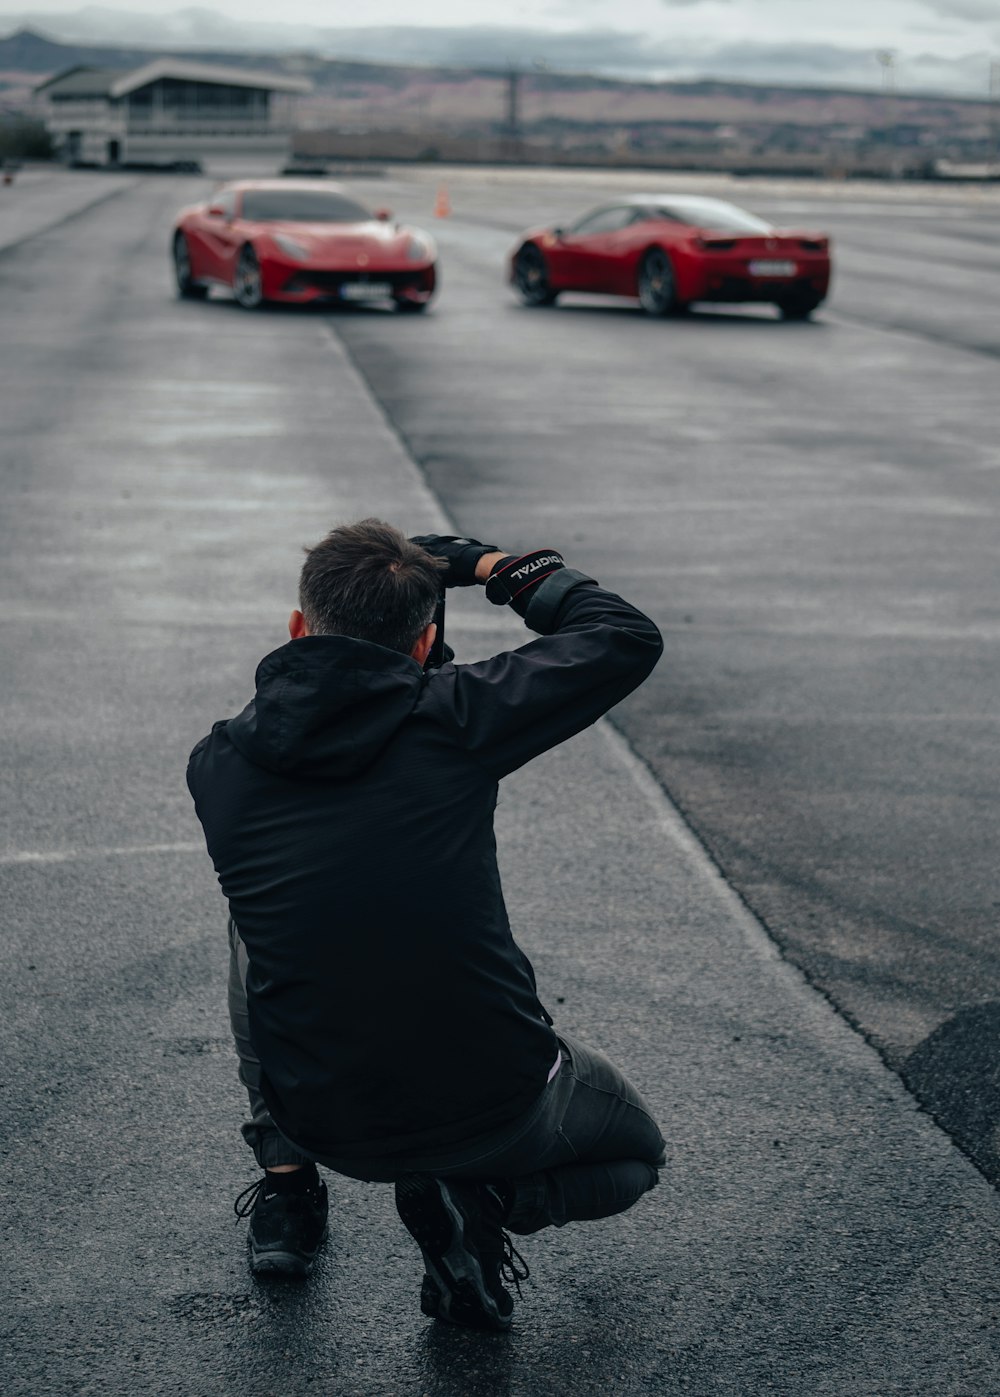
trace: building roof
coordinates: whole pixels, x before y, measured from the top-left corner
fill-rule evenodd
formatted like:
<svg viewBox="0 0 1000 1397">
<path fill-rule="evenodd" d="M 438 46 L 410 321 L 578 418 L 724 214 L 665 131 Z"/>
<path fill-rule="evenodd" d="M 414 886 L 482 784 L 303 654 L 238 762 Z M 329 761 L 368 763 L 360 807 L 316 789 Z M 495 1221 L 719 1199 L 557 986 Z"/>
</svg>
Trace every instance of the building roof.
<svg viewBox="0 0 1000 1397">
<path fill-rule="evenodd" d="M 290 93 L 304 93 L 311 90 L 312 85 L 308 80 L 289 77 L 271 72 L 204 64 L 170 58 L 159 58 L 131 70 L 98 69 L 77 66 L 46 80 L 36 88 L 36 92 L 46 92 L 49 97 L 121 97 L 162 78 Z"/>
<path fill-rule="evenodd" d="M 51 77 L 37 86 L 35 92 L 45 91 L 51 97 L 108 97 L 115 82 L 126 75 L 126 70 L 76 66 Z"/>
<path fill-rule="evenodd" d="M 118 97 L 163 78 L 293 93 L 303 93 L 311 90 L 312 85 L 308 80 L 288 77 L 271 72 L 247 70 L 165 58 L 160 58 L 122 76 L 112 87 L 111 95 Z"/>
</svg>

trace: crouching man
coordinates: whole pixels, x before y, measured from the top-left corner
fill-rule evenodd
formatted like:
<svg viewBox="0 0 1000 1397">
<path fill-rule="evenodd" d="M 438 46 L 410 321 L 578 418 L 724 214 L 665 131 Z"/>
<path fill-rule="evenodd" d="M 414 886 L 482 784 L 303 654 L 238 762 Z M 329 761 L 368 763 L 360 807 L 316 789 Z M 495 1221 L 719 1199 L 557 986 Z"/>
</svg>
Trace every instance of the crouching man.
<svg viewBox="0 0 1000 1397">
<path fill-rule="evenodd" d="M 256 695 L 239 716 L 217 724 L 192 753 L 187 778 L 231 917 L 233 1027 L 254 1114 L 246 1132 L 266 1173 L 250 1192 L 252 1264 L 256 1270 L 307 1270 L 326 1230 L 326 1192 L 315 1163 L 357 1180 L 394 1182 L 397 1211 L 424 1257 L 421 1309 L 433 1318 L 493 1331 L 509 1328 L 513 1303 L 508 1287 L 527 1273 L 508 1236 L 623 1212 L 656 1183 L 665 1143 L 641 1096 L 604 1056 L 557 1029 L 539 1001 L 531 965 L 511 935 L 498 874 L 493 825 L 499 779 L 589 725 L 643 681 L 661 655 L 660 633 L 645 616 L 546 549 L 516 557 L 472 540 L 432 535 L 409 540 L 390 525 L 371 519 L 335 530 L 307 553 L 288 643 L 265 658 L 256 671 Z M 541 637 L 486 661 L 428 668 L 440 588 L 479 584 L 493 603 L 511 605 Z"/>
</svg>

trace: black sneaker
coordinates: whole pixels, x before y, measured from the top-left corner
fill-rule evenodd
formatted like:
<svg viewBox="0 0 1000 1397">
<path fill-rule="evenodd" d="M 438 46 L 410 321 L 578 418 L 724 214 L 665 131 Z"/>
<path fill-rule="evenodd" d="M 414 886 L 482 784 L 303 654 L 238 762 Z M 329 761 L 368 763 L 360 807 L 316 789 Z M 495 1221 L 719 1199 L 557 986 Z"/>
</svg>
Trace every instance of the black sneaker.
<svg viewBox="0 0 1000 1397">
<path fill-rule="evenodd" d="M 250 1266 L 254 1274 L 275 1274 L 304 1277 L 311 1272 L 317 1251 L 327 1235 L 328 1195 L 325 1183 L 318 1179 L 316 1186 L 299 1193 L 267 1193 L 268 1178 L 266 1174 L 240 1194 L 233 1206 L 238 1218 L 249 1217 Z"/>
<path fill-rule="evenodd" d="M 421 1248 L 426 1272 L 421 1289 L 421 1309 L 425 1315 L 458 1325 L 501 1332 L 510 1328 L 514 1301 L 502 1281 L 512 1282 L 520 1294 L 520 1282 L 529 1272 L 502 1229 L 503 1205 L 497 1192 L 487 1185 L 442 1180 L 426 1176 L 410 1176 L 396 1183 L 396 1204 L 401 1220 Z"/>
</svg>

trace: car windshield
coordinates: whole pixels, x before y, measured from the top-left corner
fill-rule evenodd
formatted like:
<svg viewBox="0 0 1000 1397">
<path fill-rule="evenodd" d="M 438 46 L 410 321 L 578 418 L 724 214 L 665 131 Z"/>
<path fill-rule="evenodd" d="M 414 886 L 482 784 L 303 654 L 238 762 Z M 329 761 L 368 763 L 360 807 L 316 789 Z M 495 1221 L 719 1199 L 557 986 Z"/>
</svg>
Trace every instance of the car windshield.
<svg viewBox="0 0 1000 1397">
<path fill-rule="evenodd" d="M 252 221 L 294 221 L 310 223 L 351 223 L 371 220 L 372 214 L 361 205 L 343 195 L 331 191 L 286 189 L 245 190 L 242 205 L 242 217 Z"/>
<path fill-rule="evenodd" d="M 691 196 L 654 201 L 656 213 L 671 220 L 712 230 L 739 233 L 765 234 L 772 232 L 772 226 L 762 219 L 728 202 L 707 197 Z"/>
</svg>

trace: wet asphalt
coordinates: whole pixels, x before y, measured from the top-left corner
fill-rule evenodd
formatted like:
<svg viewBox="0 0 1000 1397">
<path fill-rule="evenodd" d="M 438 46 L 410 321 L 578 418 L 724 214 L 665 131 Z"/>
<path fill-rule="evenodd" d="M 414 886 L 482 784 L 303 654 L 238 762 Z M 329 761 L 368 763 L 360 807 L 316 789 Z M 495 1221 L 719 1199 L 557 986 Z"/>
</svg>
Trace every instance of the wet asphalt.
<svg viewBox="0 0 1000 1397">
<path fill-rule="evenodd" d="M 2 686 L 8 757 L 0 776 L 4 1217 L 3 1392 L 13 1394 L 517 1394 L 980 1393 L 999 1386 L 996 1169 L 995 724 L 996 217 L 1000 202 L 961 191 L 758 186 L 738 196 L 758 211 L 832 229 L 842 256 L 833 300 L 812 326 L 784 326 L 765 313 L 706 313 L 658 325 L 624 302 L 523 311 L 502 286 L 502 257 L 517 226 L 570 214 L 603 195 L 593 177 L 451 174 L 452 218 L 432 222 L 439 171 L 358 182 L 359 191 L 433 227 L 442 247 L 443 294 L 427 318 L 271 310 L 251 318 L 222 297 L 191 305 L 173 299 L 165 260 L 171 215 L 209 180 L 26 172 L 0 204 Z M 649 610 L 664 629 L 668 652 L 651 682 L 604 724 L 506 782 L 497 825 L 512 919 L 558 1021 L 611 1052 L 651 1099 L 670 1143 L 663 1185 L 625 1217 L 530 1239 L 531 1276 L 511 1335 L 498 1340 L 439 1328 L 418 1315 L 419 1260 L 383 1189 L 331 1178 L 332 1239 L 305 1286 L 254 1282 L 229 1206 L 255 1170 L 237 1132 L 243 1106 L 225 1021 L 223 912 L 182 779 L 187 751 L 209 724 L 245 702 L 257 658 L 282 641 L 302 544 L 363 513 L 381 513 L 415 532 L 454 524 L 507 546 L 551 544 Z M 472 596 L 451 608 L 448 628 L 461 660 L 516 642 L 524 631 Z"/>
</svg>

